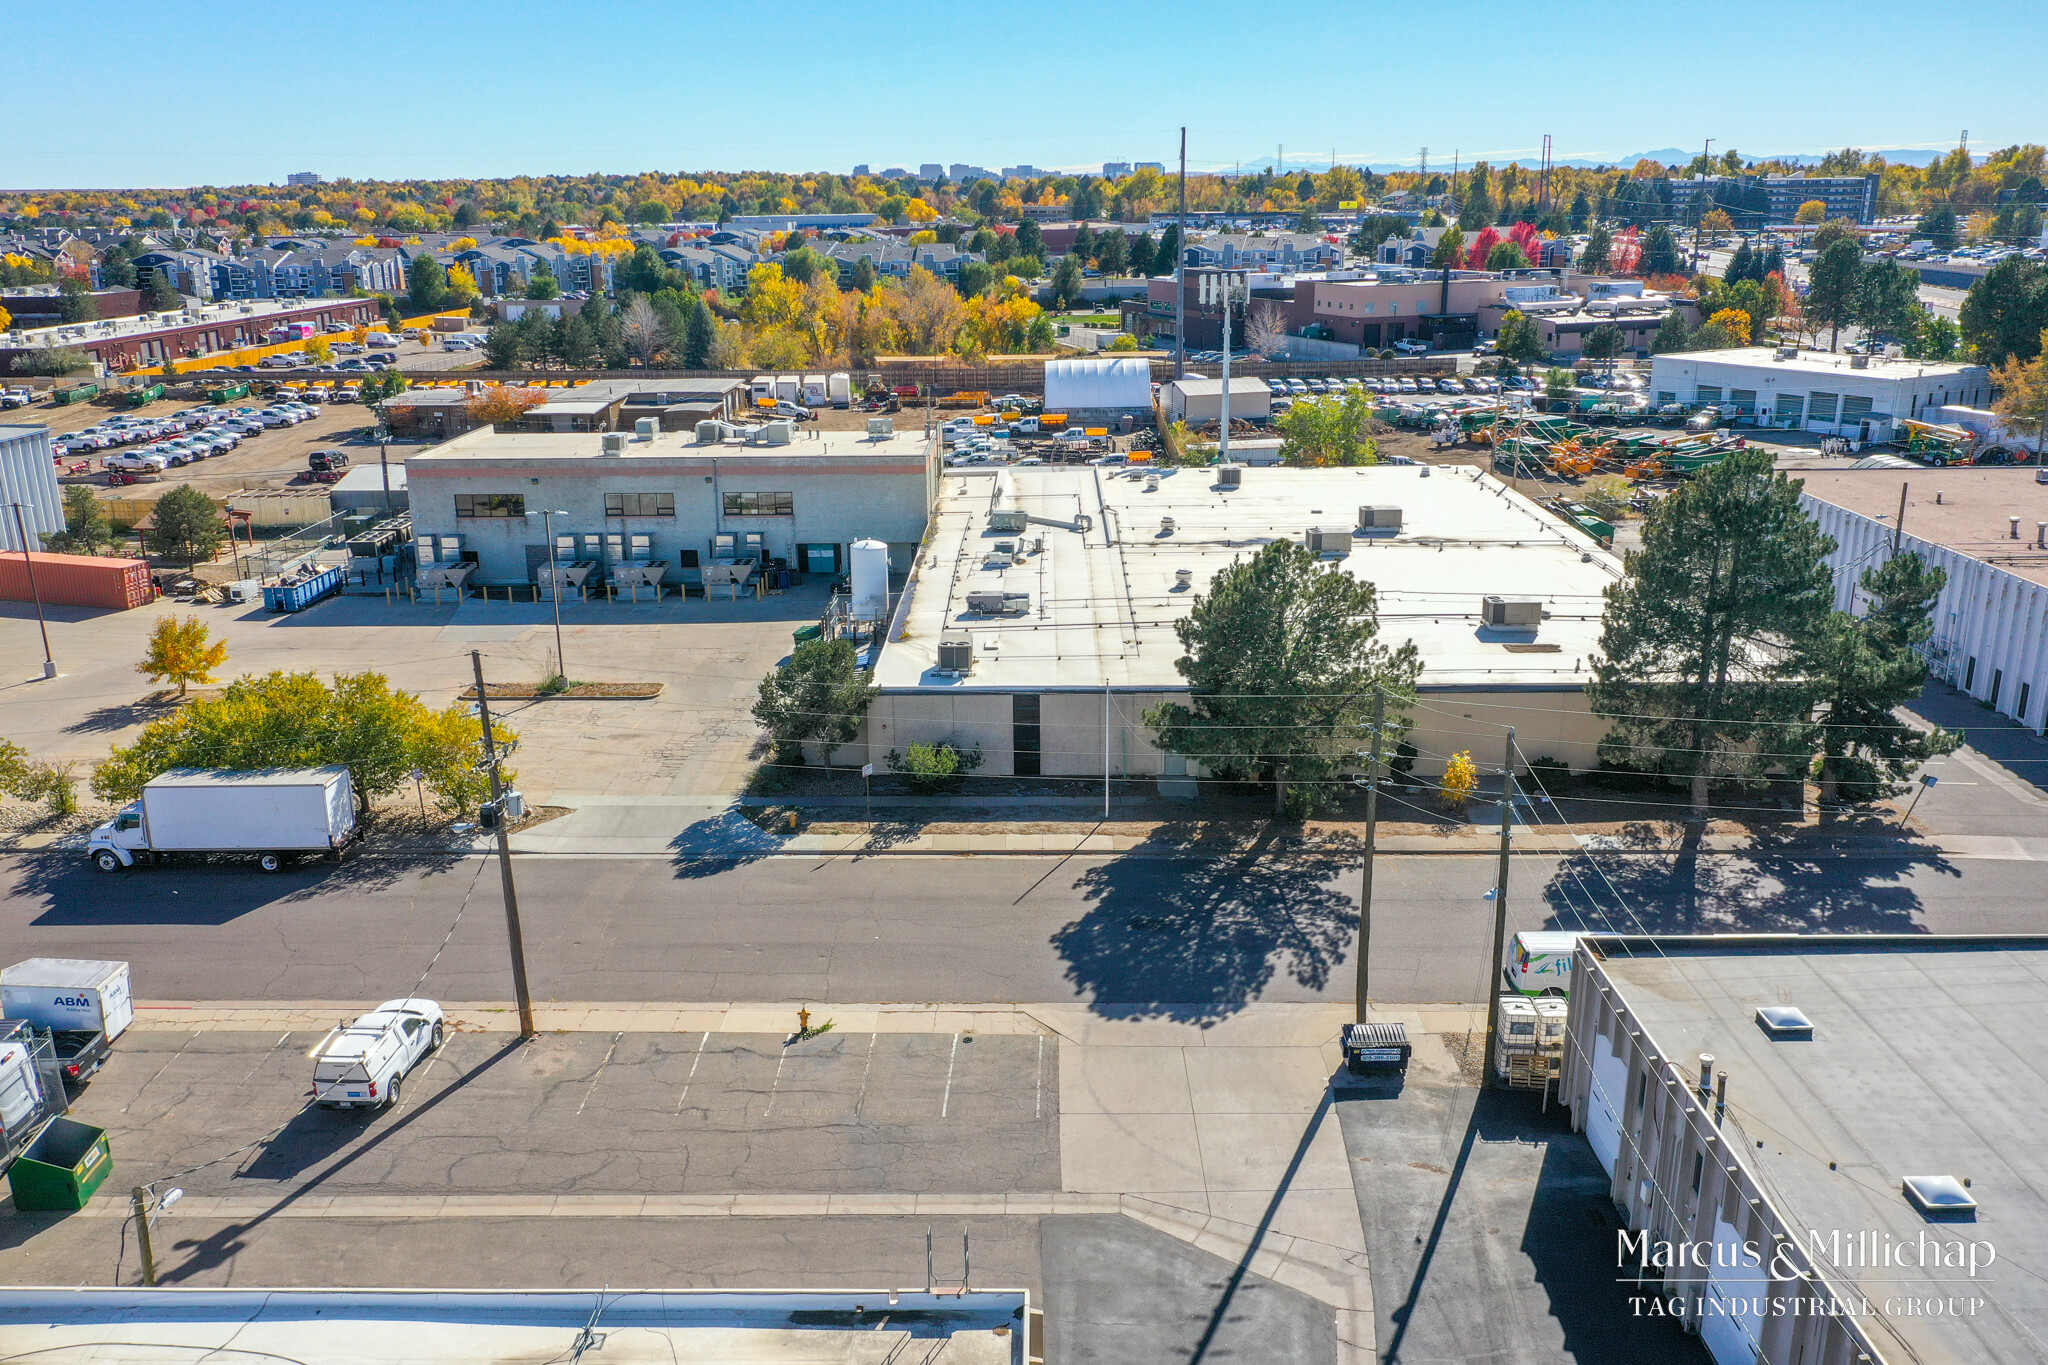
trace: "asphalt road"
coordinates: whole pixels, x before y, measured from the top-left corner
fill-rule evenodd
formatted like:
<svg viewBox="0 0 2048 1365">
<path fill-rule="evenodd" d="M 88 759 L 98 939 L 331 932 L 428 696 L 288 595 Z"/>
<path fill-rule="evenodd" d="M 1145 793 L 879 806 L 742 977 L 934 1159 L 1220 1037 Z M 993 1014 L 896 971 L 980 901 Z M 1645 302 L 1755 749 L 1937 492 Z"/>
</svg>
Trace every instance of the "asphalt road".
<svg viewBox="0 0 2048 1365">
<path fill-rule="evenodd" d="M 806 856 L 727 860 L 525 855 L 514 859 L 533 988 L 537 1001 L 1091 1002 L 1113 1014 L 1220 1019 L 1248 1002 L 1348 999 L 1356 939 L 1357 864 L 1349 855 L 1261 850 L 1219 855 L 1170 844 L 1117 857 Z M 376 1001 L 412 990 L 452 1001 L 505 1000 L 511 995 L 497 867 L 486 857 L 364 857 L 267 876 L 239 864 L 149 868 L 100 875 L 74 856 L 51 853 L 0 858 L 0 934 L 12 955 L 129 959 L 139 999 Z M 1509 926 L 1669 931 L 2024 932 L 2039 929 L 2040 869 L 2029 861 L 1951 858 L 1934 852 L 1866 854 L 1811 852 L 1747 856 L 1517 855 L 1510 884 Z M 1491 857 L 1405 856 L 1380 859 L 1374 908 L 1373 998 L 1390 1003 L 1483 1000 L 1494 869 Z"/>
</svg>

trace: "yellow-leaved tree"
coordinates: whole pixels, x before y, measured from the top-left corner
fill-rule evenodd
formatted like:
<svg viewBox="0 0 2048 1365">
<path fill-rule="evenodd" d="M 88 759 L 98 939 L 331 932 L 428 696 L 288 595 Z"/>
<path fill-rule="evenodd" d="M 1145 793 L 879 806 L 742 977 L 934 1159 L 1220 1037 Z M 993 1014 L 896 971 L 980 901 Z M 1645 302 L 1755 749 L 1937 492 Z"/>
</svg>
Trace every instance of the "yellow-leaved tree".
<svg viewBox="0 0 2048 1365">
<path fill-rule="evenodd" d="M 1736 345 L 1749 345 L 1751 340 L 1752 320 L 1748 312 L 1738 309 L 1724 308 L 1711 315 L 1708 323 L 1721 325 L 1734 340 Z"/>
<path fill-rule="evenodd" d="M 333 353 L 332 344 L 328 337 L 317 335 L 306 340 L 304 347 L 308 357 L 314 362 L 323 364 L 332 358 Z"/>
<path fill-rule="evenodd" d="M 1796 224 L 1804 226 L 1818 225 L 1826 219 L 1826 204 L 1819 200 L 1809 200 L 1801 204 L 1796 211 L 1794 220 Z"/>
<path fill-rule="evenodd" d="M 1440 802 L 1446 811 L 1462 813 L 1478 786 L 1478 772 L 1469 751 L 1460 751 L 1450 757 L 1440 785 Z"/>
<path fill-rule="evenodd" d="M 228 658 L 226 642 L 212 640 L 209 627 L 194 614 L 183 617 L 167 616 L 159 620 L 151 636 L 145 657 L 135 668 L 153 681 L 176 682 L 181 697 L 186 696 L 190 683 L 213 683 L 213 674 Z"/>
</svg>

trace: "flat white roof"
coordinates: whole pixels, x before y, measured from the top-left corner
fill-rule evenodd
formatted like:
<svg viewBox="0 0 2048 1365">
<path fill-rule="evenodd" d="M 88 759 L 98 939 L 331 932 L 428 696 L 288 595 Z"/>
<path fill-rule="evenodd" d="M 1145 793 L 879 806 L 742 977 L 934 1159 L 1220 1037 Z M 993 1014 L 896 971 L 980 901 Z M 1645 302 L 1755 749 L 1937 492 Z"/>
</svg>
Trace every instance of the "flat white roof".
<svg viewBox="0 0 2048 1365">
<path fill-rule="evenodd" d="M 219 302 L 186 309 L 23 329 L 23 339 L 13 345 L 36 346 L 91 343 L 189 327 L 291 319 L 293 315 L 358 304 L 364 300 L 341 296 L 332 297 Z"/>
<path fill-rule="evenodd" d="M 431 470 L 449 461 L 578 461 L 628 467 L 633 460 L 789 458 L 886 458 L 898 462 L 924 460 L 936 437 L 927 437 L 919 426 L 898 430 L 888 437 L 872 438 L 860 431 L 823 431 L 807 426 L 795 428 L 791 442 L 782 445 L 743 441 L 699 442 L 694 431 L 658 432 L 649 440 L 632 433 L 566 432 L 502 432 L 483 427 L 408 457 L 409 466 Z M 627 438 L 622 456 L 603 455 L 602 440 L 606 434 L 626 434 Z"/>
<path fill-rule="evenodd" d="M 978 1290 L 957 1294 L 880 1288 L 864 1291 L 738 1290 L 513 1291 L 90 1289 L 0 1289 L 0 1346 L 100 1365 L 154 1365 L 167 1359 L 284 1360 L 309 1365 L 471 1365 L 478 1361 L 569 1360 L 582 1331 L 591 1323 L 603 1342 L 588 1357 L 612 1365 L 843 1365 L 847 1362 L 942 1358 L 951 1365 L 1011 1365 L 1029 1306 L 1025 1290 Z"/>
<path fill-rule="evenodd" d="M 1177 389 L 1185 396 L 1221 395 L 1222 389 L 1222 379 L 1192 375 L 1168 382 Z M 1270 396 L 1270 391 L 1265 380 L 1253 377 L 1233 376 L 1231 382 L 1232 395 L 1243 393 Z"/>
<path fill-rule="evenodd" d="M 1653 374 L 1662 367 L 1707 364 L 1754 367 L 1778 373 L 1861 379 L 1884 382 L 1899 382 L 1925 378 L 1981 378 L 1986 372 L 1983 367 L 1948 363 L 1871 357 L 1864 368 L 1854 368 L 1849 354 L 1802 350 L 1794 358 L 1778 361 L 1772 347 L 1744 347 L 1664 354 L 1653 357 Z"/>
<path fill-rule="evenodd" d="M 374 460 L 353 466 L 340 480 L 330 486 L 330 492 L 382 492 L 385 486 L 385 476 L 388 471 L 390 488 L 393 492 L 406 490 L 406 469 L 402 458 L 389 461 L 387 465 Z"/>
<path fill-rule="evenodd" d="M 1353 531 L 1361 505 L 1401 506 L 1402 529 L 1357 533 L 1343 568 L 1378 585 L 1382 640 L 1415 642 L 1424 660 L 1423 687 L 1570 688 L 1583 685 L 1600 630 L 1604 589 L 1620 575 L 1618 559 L 1490 476 L 1471 469 L 1384 465 L 1352 469 L 1245 468 L 1240 489 L 1224 492 L 1208 468 L 1159 470 L 1159 488 L 1110 468 L 1018 468 L 947 475 L 907 604 L 880 655 L 875 680 L 886 689 L 1183 689 L 1175 625 L 1217 572 L 1275 539 L 1301 541 L 1307 527 Z M 1491 630 L 1480 626 L 1481 598 L 1491 595 L 1539 597 L 1549 615 L 1536 630 Z M 1068 523 L 1080 512 L 1093 521 L 1087 533 L 1034 523 L 1023 533 L 992 531 L 989 514 L 998 506 Z M 975 640 L 975 668 L 962 679 L 935 673 L 939 639 L 964 633 Z M 1021 615 L 994 616 L 967 611 L 969 592 L 1028 593 L 1030 609 Z M 1002 541 L 1026 551 L 1022 565 L 994 552 Z M 1176 569 L 1192 570 L 1192 588 L 1175 590 Z"/>
</svg>

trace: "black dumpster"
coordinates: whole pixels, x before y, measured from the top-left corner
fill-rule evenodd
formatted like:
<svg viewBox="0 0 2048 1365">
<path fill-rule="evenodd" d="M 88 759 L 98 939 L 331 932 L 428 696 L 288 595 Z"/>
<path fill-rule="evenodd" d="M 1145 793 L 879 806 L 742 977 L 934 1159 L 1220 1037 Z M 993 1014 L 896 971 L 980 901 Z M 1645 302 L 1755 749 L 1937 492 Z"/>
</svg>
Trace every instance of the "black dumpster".
<svg viewBox="0 0 2048 1365">
<path fill-rule="evenodd" d="M 1353 1074 L 1404 1072 L 1413 1052 L 1402 1022 L 1370 1024 L 1349 1024 L 1344 1028 L 1342 1044 L 1347 1070 Z"/>
</svg>

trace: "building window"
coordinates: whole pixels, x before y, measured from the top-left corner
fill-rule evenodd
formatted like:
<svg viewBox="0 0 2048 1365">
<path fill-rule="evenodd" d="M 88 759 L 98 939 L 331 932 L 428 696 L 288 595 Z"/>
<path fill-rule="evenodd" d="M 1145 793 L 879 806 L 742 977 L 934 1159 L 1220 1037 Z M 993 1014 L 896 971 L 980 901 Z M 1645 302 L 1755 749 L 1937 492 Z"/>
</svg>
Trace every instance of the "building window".
<svg viewBox="0 0 2048 1365">
<path fill-rule="evenodd" d="M 674 497 L 673 493 L 606 493 L 605 498 L 605 517 L 671 517 L 675 516 Z"/>
<path fill-rule="evenodd" d="M 2020 686 L 2014 715 L 2017 720 L 2025 721 L 2030 699 L 2030 683 L 2022 682 Z"/>
<path fill-rule="evenodd" d="M 787 492 L 743 492 L 723 494 L 723 508 L 725 516 L 793 516 L 792 494 Z"/>
<path fill-rule="evenodd" d="M 1967 693 L 1973 689 L 1977 660 L 1973 657 L 1967 659 L 1963 686 L 1963 690 Z"/>
<path fill-rule="evenodd" d="M 1998 702 L 2002 685 L 2002 669 L 1994 669 L 1987 699 L 1988 703 L 1995 708 Z"/>
<path fill-rule="evenodd" d="M 525 516 L 524 494 L 456 493 L 454 498 L 456 518 L 516 518 Z"/>
</svg>

